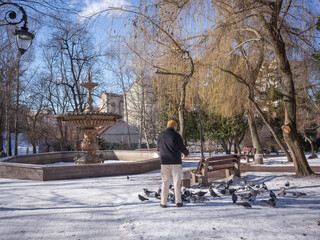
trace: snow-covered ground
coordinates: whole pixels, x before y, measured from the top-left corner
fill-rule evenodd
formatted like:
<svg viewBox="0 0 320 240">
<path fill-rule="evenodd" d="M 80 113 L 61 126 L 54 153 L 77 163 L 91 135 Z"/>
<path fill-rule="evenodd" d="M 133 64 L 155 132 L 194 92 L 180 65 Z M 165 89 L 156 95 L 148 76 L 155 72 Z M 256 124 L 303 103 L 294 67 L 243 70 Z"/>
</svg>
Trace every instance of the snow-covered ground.
<svg viewBox="0 0 320 240">
<path fill-rule="evenodd" d="M 291 184 L 286 189 L 287 194 L 283 197 L 278 197 L 274 208 L 267 206 L 262 200 L 269 200 L 269 190 L 257 195 L 255 203 L 251 203 L 252 207 L 247 209 L 240 205 L 233 203 L 230 195 L 222 195 L 217 188 L 213 189 L 222 197 L 213 199 L 208 192 L 205 196 L 209 199 L 194 203 L 184 202 L 183 208 L 178 208 L 172 203 L 168 203 L 168 207 L 164 209 L 159 206 L 159 200 L 150 196 L 148 201 L 142 202 L 138 199 L 138 194 L 145 196 L 143 189 L 156 190 L 161 186 L 160 170 L 144 174 L 125 176 L 43 182 L 22 180 L 0 179 L 0 239 L 6 240 L 43 239 L 79 239 L 83 240 L 102 239 L 205 239 L 310 239 L 320 239 L 320 178 L 316 177 L 296 178 L 290 173 L 249 172 L 242 175 L 242 179 L 235 178 L 230 187 L 237 189 L 245 182 L 247 186 L 251 186 L 265 183 L 268 189 L 278 194 L 281 187 L 287 182 Z M 278 164 L 286 160 L 282 157 L 272 157 L 273 164 Z M 196 162 L 184 162 L 185 168 L 195 167 Z M 240 199 L 240 194 L 250 192 L 247 190 L 238 190 L 239 199 L 237 203 L 246 202 Z M 226 181 L 222 179 L 212 183 L 215 188 Z M 207 191 L 207 188 L 192 188 L 191 192 Z M 296 197 L 292 194 L 297 192 L 306 193 L 304 196 Z M 320 158 L 311 161 L 320 166 Z"/>
</svg>

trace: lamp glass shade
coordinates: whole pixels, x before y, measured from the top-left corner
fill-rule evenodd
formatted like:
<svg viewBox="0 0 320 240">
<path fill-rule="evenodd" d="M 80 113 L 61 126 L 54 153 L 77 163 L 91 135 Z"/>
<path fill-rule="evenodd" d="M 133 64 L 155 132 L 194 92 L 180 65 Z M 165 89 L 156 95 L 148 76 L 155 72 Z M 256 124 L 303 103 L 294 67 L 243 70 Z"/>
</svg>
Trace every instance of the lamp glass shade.
<svg viewBox="0 0 320 240">
<path fill-rule="evenodd" d="M 29 32 L 28 33 L 28 28 L 22 26 L 20 30 L 16 29 L 14 35 L 15 33 L 16 39 L 16 43 L 21 54 L 25 53 L 31 45 L 32 41 L 35 35 Z"/>
</svg>

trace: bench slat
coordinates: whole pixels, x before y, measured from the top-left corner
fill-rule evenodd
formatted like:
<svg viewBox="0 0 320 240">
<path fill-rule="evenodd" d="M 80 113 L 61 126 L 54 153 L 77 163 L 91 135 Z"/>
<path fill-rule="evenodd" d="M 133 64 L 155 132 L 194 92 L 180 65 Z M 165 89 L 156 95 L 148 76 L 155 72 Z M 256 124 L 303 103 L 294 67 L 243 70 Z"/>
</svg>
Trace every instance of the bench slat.
<svg viewBox="0 0 320 240">
<path fill-rule="evenodd" d="M 234 164 L 223 164 L 225 165 L 214 166 L 210 166 L 208 167 L 208 171 L 212 171 L 224 169 L 233 169 L 235 167 Z"/>
</svg>

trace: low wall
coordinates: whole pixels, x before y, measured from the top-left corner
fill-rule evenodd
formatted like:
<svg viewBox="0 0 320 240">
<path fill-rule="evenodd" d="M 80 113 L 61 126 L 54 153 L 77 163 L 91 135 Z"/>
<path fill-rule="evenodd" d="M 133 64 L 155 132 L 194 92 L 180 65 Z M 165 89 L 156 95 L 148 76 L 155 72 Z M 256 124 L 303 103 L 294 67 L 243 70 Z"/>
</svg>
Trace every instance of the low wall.
<svg viewBox="0 0 320 240">
<path fill-rule="evenodd" d="M 156 152 L 124 151 L 99 151 L 99 153 L 103 153 L 104 159 L 107 160 L 124 160 L 129 162 L 98 164 L 72 165 L 45 166 L 42 164 L 49 164 L 59 162 L 73 162 L 73 158 L 84 153 L 80 152 L 59 152 L 45 153 L 30 155 L 22 155 L 4 158 L 0 160 L 0 178 L 23 179 L 45 181 L 54 180 L 73 179 L 95 177 L 99 177 L 123 175 L 139 174 L 155 170 L 160 169 L 160 161 Z"/>
</svg>

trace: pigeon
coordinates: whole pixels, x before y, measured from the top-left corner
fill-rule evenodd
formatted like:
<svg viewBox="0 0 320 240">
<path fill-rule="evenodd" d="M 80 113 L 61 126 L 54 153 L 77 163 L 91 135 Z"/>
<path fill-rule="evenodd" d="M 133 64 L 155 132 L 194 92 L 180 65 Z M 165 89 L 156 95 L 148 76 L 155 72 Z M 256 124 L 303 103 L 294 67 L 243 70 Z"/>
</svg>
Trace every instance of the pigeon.
<svg viewBox="0 0 320 240">
<path fill-rule="evenodd" d="M 210 186 L 209 188 L 210 194 L 213 198 L 217 197 L 221 197 L 219 195 L 215 193 L 215 192 Z"/>
<path fill-rule="evenodd" d="M 157 192 L 155 192 L 155 198 L 160 200 L 161 198 L 161 194 L 160 194 Z"/>
<path fill-rule="evenodd" d="M 169 192 L 168 200 L 173 203 L 175 202 L 175 197 L 173 193 Z"/>
<path fill-rule="evenodd" d="M 252 196 L 251 195 L 250 193 L 244 193 L 242 194 L 238 194 L 241 198 L 241 200 L 250 200 L 248 199 Z"/>
<path fill-rule="evenodd" d="M 190 203 L 196 203 L 197 198 L 195 197 L 197 196 L 192 195 L 190 198 Z"/>
<path fill-rule="evenodd" d="M 234 192 L 232 195 L 232 199 L 233 203 L 237 203 L 236 202 L 238 198 L 236 194 Z"/>
<path fill-rule="evenodd" d="M 250 199 L 249 197 L 249 201 L 254 202 L 256 200 L 256 196 L 258 195 L 255 194 L 251 194 Z"/>
<path fill-rule="evenodd" d="M 284 197 L 286 195 L 285 188 L 280 188 L 280 191 L 277 195 L 280 197 Z"/>
<path fill-rule="evenodd" d="M 243 202 L 241 203 L 237 203 L 237 205 L 240 205 L 244 207 L 245 208 L 252 208 L 251 204 L 247 202 Z"/>
<path fill-rule="evenodd" d="M 138 194 L 139 199 L 143 202 L 149 200 L 149 199 L 142 196 L 143 195 Z"/>
<path fill-rule="evenodd" d="M 276 199 L 276 196 L 272 190 L 270 190 L 270 198 Z"/>
<path fill-rule="evenodd" d="M 294 192 L 292 195 L 296 197 L 305 196 L 308 194 L 301 192 Z"/>
<path fill-rule="evenodd" d="M 208 193 L 204 191 L 198 191 L 200 192 L 196 192 L 195 195 L 199 195 L 197 196 L 201 197 L 203 196 Z"/>
<path fill-rule="evenodd" d="M 130 179 L 128 175 L 127 178 L 128 181 Z"/>
<path fill-rule="evenodd" d="M 245 187 L 246 183 L 246 180 L 241 180 L 240 182 L 240 186 L 241 186 Z"/>
<path fill-rule="evenodd" d="M 226 187 L 228 190 L 229 186 L 233 183 L 233 180 L 231 178 L 230 180 L 226 182 Z"/>
<path fill-rule="evenodd" d="M 220 192 L 223 196 L 224 195 L 226 194 L 226 189 L 221 189 Z"/>
<path fill-rule="evenodd" d="M 229 188 L 231 189 L 227 189 L 230 190 L 227 192 L 231 195 L 236 192 L 236 189 L 232 188 Z"/>
<path fill-rule="evenodd" d="M 290 185 L 291 184 L 287 181 L 285 184 L 285 187 L 289 187 Z"/>
<path fill-rule="evenodd" d="M 183 194 L 187 197 L 191 196 L 191 192 L 187 189 L 186 189 Z"/>
<path fill-rule="evenodd" d="M 258 190 L 261 194 L 262 193 L 268 190 L 268 189 L 264 182 L 261 184 L 260 185 Z"/>
<path fill-rule="evenodd" d="M 145 195 L 149 197 L 150 194 L 155 192 L 153 191 L 149 191 L 147 188 L 143 188 L 143 192 L 144 190 Z"/>
<path fill-rule="evenodd" d="M 263 181 L 262 186 L 267 192 L 268 189 L 265 183 Z"/>
<path fill-rule="evenodd" d="M 217 189 L 221 189 L 221 188 L 225 189 L 225 183 L 221 183 L 217 186 L 216 187 Z"/>
<path fill-rule="evenodd" d="M 271 207 L 275 207 L 276 203 L 275 199 L 273 198 L 268 199 L 270 200 L 261 200 L 261 202 L 264 202 L 267 206 Z"/>
</svg>

